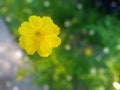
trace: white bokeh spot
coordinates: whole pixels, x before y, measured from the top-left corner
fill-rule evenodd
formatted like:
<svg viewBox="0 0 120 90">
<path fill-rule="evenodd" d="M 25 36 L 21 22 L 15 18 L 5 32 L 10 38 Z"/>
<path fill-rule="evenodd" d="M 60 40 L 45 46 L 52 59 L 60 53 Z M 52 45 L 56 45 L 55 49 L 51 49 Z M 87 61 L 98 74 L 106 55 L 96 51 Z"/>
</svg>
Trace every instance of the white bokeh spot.
<svg viewBox="0 0 120 90">
<path fill-rule="evenodd" d="M 50 2 L 48 1 L 44 1 L 44 5 L 45 7 L 49 7 L 50 6 Z"/>
<path fill-rule="evenodd" d="M 120 89 L 120 83 L 117 82 L 113 82 L 113 87 L 118 90 Z"/>
<path fill-rule="evenodd" d="M 77 4 L 77 9 L 80 10 L 83 8 L 83 5 L 80 3 Z"/>
<path fill-rule="evenodd" d="M 32 0 L 26 0 L 27 3 L 32 3 L 34 1 Z"/>
<path fill-rule="evenodd" d="M 12 20 L 13 19 L 9 16 L 6 16 L 5 20 L 7 20 L 5 21 L 10 23 Z"/>
<path fill-rule="evenodd" d="M 70 75 L 69 75 L 65 78 L 69 81 L 73 80 L 72 79 L 72 76 Z"/>
<path fill-rule="evenodd" d="M 64 49 L 68 51 L 72 49 L 71 48 L 70 44 L 66 44 L 64 48 L 66 48 Z"/>
<path fill-rule="evenodd" d="M 110 49 L 107 47 L 106 46 L 103 50 L 104 53 L 107 54 L 109 53 Z"/>
<path fill-rule="evenodd" d="M 11 87 L 12 86 L 12 82 L 8 81 L 7 80 L 6 85 L 7 87 Z"/>
<path fill-rule="evenodd" d="M 13 86 L 12 90 L 20 90 L 18 86 Z"/>
<path fill-rule="evenodd" d="M 92 36 L 96 33 L 95 32 L 94 30 L 90 30 L 89 33 L 90 36 Z"/>
<path fill-rule="evenodd" d="M 120 44 L 115 47 L 117 48 L 115 49 L 120 50 Z"/>
<path fill-rule="evenodd" d="M 96 69 L 97 68 L 93 67 L 90 69 L 90 73 L 93 75 L 97 74 L 96 73 Z"/>
<path fill-rule="evenodd" d="M 64 26 L 67 27 L 65 28 L 70 27 L 70 21 L 68 20 L 67 19 L 64 23 Z"/>
<path fill-rule="evenodd" d="M 112 3 L 111 1 L 111 6 L 114 7 L 118 6 L 117 5 L 117 4 L 114 0 Z"/>
</svg>

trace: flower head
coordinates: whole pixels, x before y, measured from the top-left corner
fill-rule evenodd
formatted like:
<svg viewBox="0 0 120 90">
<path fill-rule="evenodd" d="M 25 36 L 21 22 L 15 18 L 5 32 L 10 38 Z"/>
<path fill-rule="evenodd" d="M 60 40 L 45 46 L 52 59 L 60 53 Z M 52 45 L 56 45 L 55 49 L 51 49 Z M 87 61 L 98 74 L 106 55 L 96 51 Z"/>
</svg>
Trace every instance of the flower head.
<svg viewBox="0 0 120 90">
<path fill-rule="evenodd" d="M 36 16 L 31 16 L 30 15 L 29 20 L 28 22 L 24 22 L 20 25 L 22 26 L 18 29 L 19 34 L 20 32 L 21 37 L 19 39 L 19 43 L 22 48 L 25 49 L 28 54 L 32 55 L 36 52 L 38 52 L 38 54 L 42 57 L 46 57 L 50 55 L 51 53 L 52 48 L 57 47 L 60 45 L 61 41 L 61 40 L 58 36 L 59 32 L 60 34 L 60 29 L 57 25 L 56 26 L 53 22 L 51 18 L 46 16 L 42 17 Z"/>
<path fill-rule="evenodd" d="M 88 47 L 87 47 L 84 52 L 86 56 L 91 56 L 92 54 L 92 49 Z"/>
</svg>

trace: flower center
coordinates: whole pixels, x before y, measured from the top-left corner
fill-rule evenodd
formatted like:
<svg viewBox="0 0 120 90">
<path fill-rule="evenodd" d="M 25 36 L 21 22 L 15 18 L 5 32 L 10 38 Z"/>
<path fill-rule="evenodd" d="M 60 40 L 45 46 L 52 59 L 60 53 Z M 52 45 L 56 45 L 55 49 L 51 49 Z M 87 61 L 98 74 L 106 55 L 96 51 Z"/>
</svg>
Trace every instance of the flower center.
<svg viewBox="0 0 120 90">
<path fill-rule="evenodd" d="M 35 36 L 38 36 L 36 37 L 41 36 L 41 34 L 38 30 L 35 34 Z"/>
</svg>

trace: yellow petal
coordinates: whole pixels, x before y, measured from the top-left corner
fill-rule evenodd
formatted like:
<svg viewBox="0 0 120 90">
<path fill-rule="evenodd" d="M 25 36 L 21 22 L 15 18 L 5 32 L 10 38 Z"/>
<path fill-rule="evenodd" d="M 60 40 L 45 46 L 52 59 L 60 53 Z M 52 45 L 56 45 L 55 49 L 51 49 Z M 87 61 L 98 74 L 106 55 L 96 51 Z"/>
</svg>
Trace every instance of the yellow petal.
<svg viewBox="0 0 120 90">
<path fill-rule="evenodd" d="M 37 44 L 36 46 L 35 38 L 33 37 L 25 37 L 25 46 L 26 44 L 25 48 L 26 52 L 31 55 L 35 53 L 37 49 Z"/>
<path fill-rule="evenodd" d="M 61 43 L 61 38 L 60 38 L 56 36 L 52 35 L 53 36 L 49 36 L 48 35 L 47 40 L 52 47 L 58 47 Z"/>
<path fill-rule="evenodd" d="M 20 25 L 22 26 L 18 29 L 18 32 L 22 35 L 32 35 L 35 31 L 32 27 L 28 22 L 24 22 Z"/>
<path fill-rule="evenodd" d="M 33 16 L 35 15 L 29 17 L 29 21 L 31 25 L 37 28 L 40 27 L 42 22 L 41 21 L 41 17 L 37 16 Z"/>
<path fill-rule="evenodd" d="M 49 35 L 53 34 L 58 35 L 60 32 L 60 30 L 58 26 L 52 23 L 53 24 L 49 24 L 47 25 L 43 28 L 42 28 L 44 36 L 45 35 Z"/>
<path fill-rule="evenodd" d="M 44 22 L 44 25 L 53 23 L 52 19 L 50 17 L 46 16 L 45 16 L 43 17 L 42 18 L 42 22 Z"/>
<path fill-rule="evenodd" d="M 44 40 L 45 41 L 41 41 L 38 49 L 38 52 L 41 57 L 48 57 L 51 53 L 51 49 L 52 49 L 48 42 Z"/>
<path fill-rule="evenodd" d="M 19 39 L 19 44 L 24 50 L 26 46 L 25 45 L 24 37 L 22 35 Z"/>
<path fill-rule="evenodd" d="M 60 29 L 57 25 L 53 23 L 52 19 L 49 17 L 43 17 L 42 20 L 42 29 L 41 27 L 43 34 L 47 34 L 45 35 L 50 34 L 54 34 L 58 35 L 60 33 Z"/>
</svg>

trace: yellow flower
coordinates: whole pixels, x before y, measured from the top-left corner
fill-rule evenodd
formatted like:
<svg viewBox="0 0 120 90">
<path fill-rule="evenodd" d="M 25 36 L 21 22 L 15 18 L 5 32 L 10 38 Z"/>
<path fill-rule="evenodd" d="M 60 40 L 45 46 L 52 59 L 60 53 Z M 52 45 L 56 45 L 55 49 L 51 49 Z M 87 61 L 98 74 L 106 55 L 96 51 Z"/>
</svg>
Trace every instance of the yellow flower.
<svg viewBox="0 0 120 90">
<path fill-rule="evenodd" d="M 28 22 L 24 22 L 22 23 L 20 28 L 18 30 L 19 34 L 20 32 L 21 37 L 19 39 L 19 43 L 22 48 L 25 49 L 28 54 L 32 55 L 37 51 L 40 56 L 42 57 L 46 57 L 50 55 L 51 53 L 52 48 L 57 47 L 59 46 L 61 42 L 61 38 L 59 37 L 58 36 L 59 32 L 60 34 L 60 29 L 57 25 L 56 26 L 53 22 L 51 18 L 46 16 L 42 17 L 36 16 L 31 16 L 30 15 L 29 20 Z"/>
<path fill-rule="evenodd" d="M 92 54 L 92 49 L 90 48 L 86 48 L 84 52 L 86 56 L 91 56 Z"/>
</svg>

